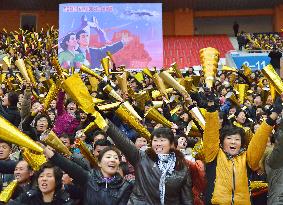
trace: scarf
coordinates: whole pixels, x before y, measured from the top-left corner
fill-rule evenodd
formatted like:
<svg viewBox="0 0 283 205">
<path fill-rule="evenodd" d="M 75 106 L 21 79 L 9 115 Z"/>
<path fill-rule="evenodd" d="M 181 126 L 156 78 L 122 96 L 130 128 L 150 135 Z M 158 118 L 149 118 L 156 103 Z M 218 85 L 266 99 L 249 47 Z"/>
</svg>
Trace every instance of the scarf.
<svg viewBox="0 0 283 205">
<path fill-rule="evenodd" d="M 164 205 L 165 197 L 165 183 L 166 177 L 170 176 L 173 173 L 176 161 L 176 158 L 175 153 L 171 153 L 169 154 L 158 154 L 158 167 L 162 174 L 161 175 L 159 184 L 159 188 L 161 205 Z"/>
</svg>

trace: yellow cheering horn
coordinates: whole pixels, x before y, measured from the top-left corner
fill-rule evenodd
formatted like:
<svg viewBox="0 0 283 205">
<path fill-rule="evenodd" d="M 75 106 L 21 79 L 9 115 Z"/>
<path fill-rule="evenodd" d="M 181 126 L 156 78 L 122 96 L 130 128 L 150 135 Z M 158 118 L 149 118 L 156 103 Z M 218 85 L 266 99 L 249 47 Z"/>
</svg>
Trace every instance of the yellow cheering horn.
<svg viewBox="0 0 283 205">
<path fill-rule="evenodd" d="M 9 201 L 13 194 L 18 184 L 17 180 L 12 180 L 14 181 L 10 182 L 8 186 L 1 191 L 0 196 L 0 201 L 6 203 Z"/>
<path fill-rule="evenodd" d="M 26 67 L 23 59 L 17 59 L 15 62 L 15 64 L 18 68 L 22 75 L 26 81 L 31 82 L 31 81 L 28 74 L 27 69 Z"/>
<path fill-rule="evenodd" d="M 110 68 L 110 59 L 108 55 L 107 57 L 106 57 L 101 60 L 101 64 L 104 70 L 106 76 L 109 76 L 110 72 L 109 70 Z"/>
<path fill-rule="evenodd" d="M 272 65 L 270 64 L 268 65 L 261 70 L 263 74 L 268 80 L 275 88 L 279 95 L 280 93 L 280 96 L 283 92 L 283 83 L 281 79 L 274 69 Z"/>
<path fill-rule="evenodd" d="M 0 117 L 0 138 L 5 141 L 22 146 L 41 153 L 43 152 L 43 149 L 37 144 L 29 137 L 25 134 L 23 133 L 17 128 L 8 121 L 1 116 Z"/>
<path fill-rule="evenodd" d="M 41 134 L 40 139 L 43 142 L 47 145 L 48 145 L 57 151 L 65 155 L 69 156 L 73 155 L 72 154 L 69 150 L 64 144 L 52 130 L 47 130 Z"/>
</svg>

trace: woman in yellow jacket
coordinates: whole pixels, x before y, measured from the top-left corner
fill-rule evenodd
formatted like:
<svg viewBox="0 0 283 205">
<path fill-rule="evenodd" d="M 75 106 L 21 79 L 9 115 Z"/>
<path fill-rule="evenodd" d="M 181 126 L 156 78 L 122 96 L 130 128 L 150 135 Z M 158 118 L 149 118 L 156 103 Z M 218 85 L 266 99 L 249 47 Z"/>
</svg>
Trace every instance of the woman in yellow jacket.
<svg viewBox="0 0 283 205">
<path fill-rule="evenodd" d="M 221 137 L 220 134 L 220 126 L 217 112 L 213 102 L 209 102 L 208 112 L 206 114 L 206 122 L 203 139 L 206 167 L 207 180 L 208 184 L 206 192 L 206 204 L 231 205 L 251 205 L 249 189 L 248 170 L 250 169 L 254 170 L 258 168 L 259 162 L 265 150 L 267 140 L 271 133 L 274 125 L 275 125 L 278 114 L 282 109 L 282 100 L 280 105 L 274 106 L 275 109 L 265 122 L 263 122 L 248 145 L 246 150 L 245 143 L 245 133 L 243 129 L 238 127 L 229 127 L 221 129 Z"/>
</svg>

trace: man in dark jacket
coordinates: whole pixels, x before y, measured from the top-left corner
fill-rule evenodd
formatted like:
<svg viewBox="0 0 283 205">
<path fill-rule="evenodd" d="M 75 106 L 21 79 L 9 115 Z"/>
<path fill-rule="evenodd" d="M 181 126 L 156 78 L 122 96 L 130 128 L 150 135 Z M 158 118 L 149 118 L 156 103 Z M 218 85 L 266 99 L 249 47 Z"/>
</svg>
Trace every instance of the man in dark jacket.
<svg viewBox="0 0 283 205">
<path fill-rule="evenodd" d="M 274 45 L 272 50 L 269 54 L 268 56 L 271 58 L 270 64 L 272 65 L 278 74 L 280 74 L 280 60 L 282 56 L 282 53 L 277 49 L 276 45 Z"/>
<path fill-rule="evenodd" d="M 275 145 L 272 151 L 268 155 L 265 160 L 265 170 L 267 175 L 268 187 L 268 200 L 267 204 L 270 205 L 283 205 L 283 125 L 282 121 L 281 121 L 279 129 L 275 135 L 276 137 L 275 141 L 276 139 Z"/>
<path fill-rule="evenodd" d="M 10 122 L 17 127 L 20 123 L 21 118 L 20 115 L 19 111 L 17 107 L 18 99 L 18 94 L 15 92 L 9 92 L 11 93 L 6 93 L 2 100 L 2 103 L 0 103 L 0 115 L 6 119 Z"/>
</svg>

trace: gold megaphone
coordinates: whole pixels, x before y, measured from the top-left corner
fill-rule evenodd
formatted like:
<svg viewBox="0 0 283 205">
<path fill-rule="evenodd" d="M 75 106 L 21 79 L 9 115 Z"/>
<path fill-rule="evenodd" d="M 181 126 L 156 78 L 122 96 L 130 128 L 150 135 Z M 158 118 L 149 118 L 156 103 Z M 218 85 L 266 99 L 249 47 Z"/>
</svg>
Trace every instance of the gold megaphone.
<svg viewBox="0 0 283 205">
<path fill-rule="evenodd" d="M 25 134 L 23 133 L 17 128 L 8 121 L 1 116 L 0 117 L 0 138 L 5 141 L 25 147 L 40 153 L 44 152 L 42 151 L 44 150 L 29 137 Z"/>
<path fill-rule="evenodd" d="M 159 74 L 160 76 L 164 82 L 171 86 L 178 91 L 184 96 L 189 96 L 189 95 L 185 88 L 181 85 L 166 71 L 163 71 Z"/>
<path fill-rule="evenodd" d="M 11 57 L 10 59 L 7 55 L 3 57 L 3 60 L 8 67 L 9 69 L 11 66 Z"/>
<path fill-rule="evenodd" d="M 240 107 L 240 104 L 238 100 L 233 92 L 228 92 L 226 95 L 226 99 L 228 99 L 233 103 L 239 107 Z"/>
<path fill-rule="evenodd" d="M 153 107 L 158 108 L 162 107 L 163 103 L 163 101 L 152 101 Z"/>
<path fill-rule="evenodd" d="M 84 65 L 81 65 L 80 70 L 80 71 L 90 75 L 98 79 L 99 80 L 103 80 L 103 77 L 102 77 L 91 69 Z"/>
<path fill-rule="evenodd" d="M 145 68 L 141 71 L 144 73 L 151 78 L 153 77 L 151 76 L 153 76 L 151 72 L 148 68 Z"/>
<path fill-rule="evenodd" d="M 246 84 L 238 84 L 238 85 L 239 96 L 240 104 L 244 104 L 244 102 L 247 90 L 248 90 L 248 85 Z"/>
<path fill-rule="evenodd" d="M 194 137 L 198 137 L 200 138 L 202 137 L 202 133 L 201 132 L 193 121 L 192 119 L 188 124 L 188 126 L 187 126 L 185 134 L 188 136 Z"/>
<path fill-rule="evenodd" d="M 6 76 L 6 73 L 1 73 L 0 76 L 0 81 L 1 85 L 5 80 Z"/>
<path fill-rule="evenodd" d="M 278 93 L 279 94 L 281 95 L 283 91 L 283 83 L 281 79 L 274 69 L 272 65 L 270 64 L 268 65 L 261 70 L 263 74 L 269 81 L 274 87 Z"/>
<path fill-rule="evenodd" d="M 95 122 L 90 122 L 83 130 L 84 133 L 86 134 L 95 129 L 96 127 L 97 129 L 97 126 Z"/>
<path fill-rule="evenodd" d="M 261 92 L 261 98 L 264 105 L 265 105 L 270 92 L 270 88 L 264 87 Z"/>
<path fill-rule="evenodd" d="M 89 161 L 93 168 L 94 167 L 98 167 L 97 165 L 97 161 L 96 159 L 91 153 L 87 147 L 86 148 L 85 142 L 78 138 L 75 141 L 75 146 L 80 149 L 80 151 L 85 158 Z"/>
<path fill-rule="evenodd" d="M 144 80 L 143 73 L 141 72 L 139 72 L 135 74 L 134 77 L 139 83 L 142 83 Z"/>
<path fill-rule="evenodd" d="M 236 72 L 239 71 L 235 68 L 224 65 L 221 70 L 223 72 Z"/>
<path fill-rule="evenodd" d="M 151 107 L 145 114 L 145 118 L 151 120 L 152 120 L 163 125 L 164 126 L 170 128 L 172 128 L 173 124 L 173 123 L 168 120 L 153 107 Z"/>
<path fill-rule="evenodd" d="M 272 102 L 274 102 L 276 98 L 277 93 L 275 88 L 272 84 L 272 83 L 269 82 L 270 91 L 271 99 L 272 97 Z"/>
<path fill-rule="evenodd" d="M 46 112 L 49 109 L 50 105 L 50 104 L 52 101 L 52 100 L 56 99 L 57 96 L 59 92 L 60 88 L 61 87 L 57 86 L 53 81 L 53 83 L 50 88 L 49 91 L 43 101 L 43 108 Z"/>
<path fill-rule="evenodd" d="M 31 81 L 28 74 L 27 69 L 26 67 L 23 59 L 17 59 L 15 62 L 15 64 L 18 68 L 22 75 L 26 81 L 31 82 Z"/>
<path fill-rule="evenodd" d="M 123 74 L 116 77 L 118 82 L 118 86 L 119 86 L 123 94 L 124 93 L 128 93 L 127 80 L 127 74 L 125 71 Z"/>
<path fill-rule="evenodd" d="M 66 91 L 66 92 L 76 103 L 85 113 L 89 113 L 91 114 L 95 112 L 93 99 L 88 90 L 88 89 L 80 77 L 78 73 L 77 73 L 73 75 L 64 80 L 62 85 L 64 90 Z"/>
<path fill-rule="evenodd" d="M 183 78 L 182 72 L 177 68 L 177 66 L 176 62 L 175 62 L 171 64 L 171 66 L 173 69 L 175 73 L 177 78 Z"/>
<path fill-rule="evenodd" d="M 47 160 L 45 156 L 46 155 L 35 153 L 31 151 L 27 148 L 23 148 L 22 155 L 25 161 L 27 161 L 30 166 L 31 166 L 34 171 L 38 171 L 45 162 L 47 162 Z"/>
<path fill-rule="evenodd" d="M 64 74 L 63 68 L 61 67 L 57 57 L 52 57 L 51 60 L 51 62 L 54 67 L 56 71 L 58 76 L 60 77 L 58 78 L 64 78 L 65 75 Z"/>
<path fill-rule="evenodd" d="M 110 68 L 110 59 L 108 55 L 107 57 L 106 57 L 101 60 L 101 64 L 104 70 L 106 76 L 109 76 L 110 72 L 109 70 Z"/>
<path fill-rule="evenodd" d="M 245 64 L 243 64 L 242 68 L 243 66 L 243 72 L 246 77 L 249 77 L 252 73 L 252 71 L 250 67 L 249 67 Z"/>
<path fill-rule="evenodd" d="M 123 102 L 123 98 L 109 85 L 106 85 L 103 89 L 103 91 L 107 93 L 108 95 L 112 97 L 118 101 Z"/>
<path fill-rule="evenodd" d="M 191 116 L 200 126 L 204 131 L 205 125 L 205 120 L 199 108 L 197 107 L 193 107 L 193 108 L 189 110 L 189 112 Z"/>
<path fill-rule="evenodd" d="M 6 188 L 1 191 L 0 196 L 0 201 L 5 203 L 5 204 L 9 201 L 13 194 L 18 184 L 17 180 L 13 180 L 13 181 L 9 183 L 9 184 Z"/>
<path fill-rule="evenodd" d="M 25 67 L 27 68 L 27 73 L 32 84 L 34 85 L 38 84 L 36 82 L 36 80 L 31 67 L 29 66 Z"/>
<path fill-rule="evenodd" d="M 122 103 L 120 102 L 114 102 L 116 103 L 112 103 L 103 105 L 97 105 L 98 110 L 101 111 L 105 111 L 117 108 Z"/>
<path fill-rule="evenodd" d="M 161 96 L 163 94 L 159 93 L 161 92 L 157 90 L 153 90 L 151 94 L 152 98 L 156 99 L 157 98 Z M 168 88 L 165 90 L 167 94 L 171 93 L 175 90 L 172 88 Z"/>
<path fill-rule="evenodd" d="M 69 156 L 73 155 L 72 154 L 69 150 L 58 137 L 52 130 L 46 130 L 45 132 L 41 134 L 40 139 L 43 142 L 47 145 L 48 145 L 53 148 L 57 151 L 65 155 Z"/>
<path fill-rule="evenodd" d="M 154 82 L 157 88 L 162 95 L 166 97 L 167 100 L 168 98 L 168 96 L 166 92 L 166 88 L 163 82 L 163 81 L 160 76 L 156 73 L 155 73 L 152 78 L 152 79 Z"/>
<path fill-rule="evenodd" d="M 148 140 L 149 142 L 151 138 L 151 135 L 149 131 L 139 122 L 137 118 L 132 115 L 125 106 L 124 104 L 121 104 L 117 110 L 115 112 L 119 118 L 128 124 L 140 134 L 140 136 L 142 136 Z"/>
<path fill-rule="evenodd" d="M 215 77 L 217 70 L 218 65 L 219 57 L 220 54 L 218 50 L 214 48 L 208 47 L 209 48 L 204 48 L 200 50 L 200 54 L 201 62 L 203 68 L 205 80 L 207 87 L 211 88 L 213 85 L 215 78 Z"/>
<path fill-rule="evenodd" d="M 135 117 L 141 121 L 142 119 L 132 106 L 128 101 L 124 102 L 123 104 L 128 111 Z"/>
</svg>

